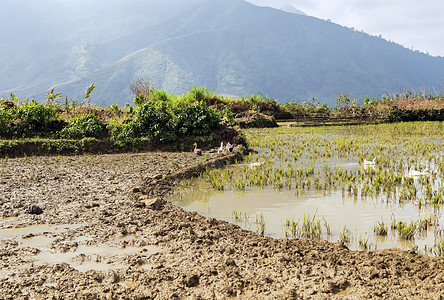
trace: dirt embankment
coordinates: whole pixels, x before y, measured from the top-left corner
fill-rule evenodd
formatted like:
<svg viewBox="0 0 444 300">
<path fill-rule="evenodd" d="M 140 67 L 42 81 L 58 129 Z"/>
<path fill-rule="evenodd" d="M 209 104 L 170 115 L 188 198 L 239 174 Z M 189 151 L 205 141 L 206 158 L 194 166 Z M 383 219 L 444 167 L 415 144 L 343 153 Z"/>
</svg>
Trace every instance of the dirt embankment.
<svg viewBox="0 0 444 300">
<path fill-rule="evenodd" d="M 444 299 L 444 258 L 424 258 L 413 253 L 393 249 L 367 252 L 351 251 L 339 244 L 322 241 L 274 239 L 243 230 L 236 225 L 190 213 L 162 200 L 162 196 L 170 190 L 176 180 L 202 170 L 208 165 L 217 166 L 216 153 L 200 156 L 189 153 L 145 153 L 59 157 L 35 157 L 8 159 L 0 166 L 0 228 L 2 236 L 0 243 L 0 299 L 228 299 L 320 299 L 331 298 L 366 299 L 375 298 L 398 299 Z M 117 253 L 84 253 L 73 257 L 70 263 L 39 263 L 36 258 L 47 250 L 58 255 L 72 253 L 90 247 L 103 245 L 118 248 Z M 24 227 L 32 224 L 64 224 L 68 228 L 63 231 L 42 230 L 19 237 L 6 236 L 4 229 L 10 227 Z M 80 271 L 74 266 L 90 263 L 102 263 L 114 267 L 107 270 Z M 43 209 L 42 215 L 26 213 L 32 203 Z M 39 243 L 45 237 L 51 242 L 42 247 Z M 141 201 L 151 204 L 153 208 L 144 207 Z M 130 254 L 124 254 L 125 250 L 136 249 Z"/>
</svg>

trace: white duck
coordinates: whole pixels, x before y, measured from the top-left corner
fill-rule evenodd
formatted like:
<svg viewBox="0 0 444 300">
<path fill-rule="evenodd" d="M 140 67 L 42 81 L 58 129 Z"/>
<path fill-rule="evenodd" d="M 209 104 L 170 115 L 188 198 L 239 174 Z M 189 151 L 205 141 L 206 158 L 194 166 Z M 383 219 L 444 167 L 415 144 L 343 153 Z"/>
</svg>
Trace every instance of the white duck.
<svg viewBox="0 0 444 300">
<path fill-rule="evenodd" d="M 264 161 L 260 162 L 253 162 L 248 165 L 250 168 L 255 168 L 260 166 L 266 162 Z"/>
<path fill-rule="evenodd" d="M 225 149 L 222 141 L 221 144 L 217 151 L 217 154 L 223 154 L 225 151 Z"/>
<path fill-rule="evenodd" d="M 430 171 L 427 167 L 424 171 L 419 171 L 412 169 L 409 170 L 409 177 L 415 177 L 428 176 L 430 175 Z"/>
<path fill-rule="evenodd" d="M 229 152 L 233 152 L 234 150 L 234 145 L 232 145 L 229 141 L 226 146 L 227 151 Z"/>
<path fill-rule="evenodd" d="M 374 165 L 376 164 L 375 160 L 377 159 L 375 158 L 371 161 L 367 161 L 369 160 L 364 159 L 364 165 L 370 166 L 371 165 L 375 166 Z"/>
</svg>

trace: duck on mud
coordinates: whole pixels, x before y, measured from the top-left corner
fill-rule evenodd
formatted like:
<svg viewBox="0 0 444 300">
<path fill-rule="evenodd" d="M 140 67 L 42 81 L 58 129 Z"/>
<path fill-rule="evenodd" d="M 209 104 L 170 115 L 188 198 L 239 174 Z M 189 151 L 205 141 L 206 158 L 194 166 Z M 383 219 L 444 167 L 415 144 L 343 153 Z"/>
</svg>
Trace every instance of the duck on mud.
<svg viewBox="0 0 444 300">
<path fill-rule="evenodd" d="M 195 154 L 200 156 L 201 154 L 202 156 L 202 150 L 198 148 L 197 147 L 197 143 L 194 143 L 194 152 Z"/>
</svg>

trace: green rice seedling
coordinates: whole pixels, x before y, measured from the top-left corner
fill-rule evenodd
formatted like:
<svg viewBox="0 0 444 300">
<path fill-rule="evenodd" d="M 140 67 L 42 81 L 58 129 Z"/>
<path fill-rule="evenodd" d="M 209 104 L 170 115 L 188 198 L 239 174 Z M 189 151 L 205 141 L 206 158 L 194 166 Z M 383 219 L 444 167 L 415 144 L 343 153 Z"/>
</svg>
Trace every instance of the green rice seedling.
<svg viewBox="0 0 444 300">
<path fill-rule="evenodd" d="M 434 191 L 433 194 L 431 201 L 431 203 L 435 205 L 435 204 L 440 205 L 444 203 L 444 195 L 441 190 L 436 190 L 438 191 Z"/>
<path fill-rule="evenodd" d="M 418 220 L 417 224 L 417 228 L 419 232 L 427 231 L 429 228 L 430 227 L 438 226 L 439 215 L 434 213 L 431 213 L 426 217 Z"/>
<path fill-rule="evenodd" d="M 369 248 L 368 239 L 369 241 L 369 236 L 367 236 L 367 231 L 364 235 L 364 236 L 361 235 L 358 240 L 359 247 L 364 250 L 368 250 Z"/>
<path fill-rule="evenodd" d="M 408 225 L 407 223 L 402 221 L 398 221 L 397 229 L 398 231 L 399 236 L 403 239 L 408 240 L 413 240 L 417 231 L 417 229 L 416 222 L 415 224 L 412 220 Z"/>
<path fill-rule="evenodd" d="M 173 168 L 177 170 L 178 168 L 179 170 L 180 166 L 179 164 L 176 160 L 170 159 L 169 160 L 173 166 Z"/>
<path fill-rule="evenodd" d="M 326 230 L 327 236 L 327 237 L 331 237 L 332 235 L 330 226 L 327 222 L 324 216 L 322 216 L 324 226 Z"/>
<path fill-rule="evenodd" d="M 232 215 L 235 221 L 236 222 L 240 223 L 241 222 L 245 222 L 245 224 L 248 224 L 249 219 L 249 215 L 245 212 L 246 213 L 243 213 L 239 211 L 235 208 L 232 213 Z"/>
<path fill-rule="evenodd" d="M 435 255 L 441 257 L 443 257 L 444 255 L 444 239 L 439 240 L 434 246 L 435 250 Z"/>
<path fill-rule="evenodd" d="M 2 172 L 5 170 L 7 162 L 8 157 L 7 156 L 3 159 L 2 164 Z"/>
<path fill-rule="evenodd" d="M 262 212 L 260 215 L 256 215 L 257 232 L 262 235 L 264 235 L 265 231 L 265 227 L 266 223 L 265 222 L 265 218 Z"/>
<path fill-rule="evenodd" d="M 444 229 L 441 229 L 435 233 L 435 237 L 434 250 L 435 255 L 440 257 L 444 257 Z"/>
<path fill-rule="evenodd" d="M 375 234 L 381 236 L 386 236 L 388 232 L 387 227 L 384 223 L 383 221 L 382 221 L 375 224 L 373 229 Z"/>
<path fill-rule="evenodd" d="M 340 233 L 339 236 L 339 241 L 344 245 L 350 245 L 352 236 L 351 232 L 345 225 L 343 229 Z"/>
<path fill-rule="evenodd" d="M 236 189 L 241 190 L 245 190 L 246 186 L 246 182 L 245 178 L 236 178 L 235 177 L 234 182 Z"/>
<path fill-rule="evenodd" d="M 314 185 L 315 189 L 320 190 L 322 189 L 322 185 L 321 181 L 319 177 L 316 177 L 314 180 Z"/>
<path fill-rule="evenodd" d="M 322 230 L 320 220 L 315 220 L 316 217 L 317 211 L 311 219 L 310 215 L 305 215 L 304 213 L 304 217 L 302 225 L 302 233 L 303 237 L 311 239 L 320 239 L 322 232 Z"/>
<path fill-rule="evenodd" d="M 37 173 L 35 169 L 36 168 L 32 168 L 32 169 L 27 176 L 27 179 L 30 181 L 35 181 L 37 178 Z"/>
<path fill-rule="evenodd" d="M 192 179 L 183 179 L 181 182 L 181 186 L 184 187 L 186 187 L 191 186 L 192 182 Z"/>
<path fill-rule="evenodd" d="M 299 226 L 298 225 L 299 221 L 295 221 L 294 219 L 289 219 L 287 217 L 283 225 L 285 237 L 287 238 L 290 237 L 296 238 L 297 237 L 301 237 L 301 230 Z"/>
<path fill-rule="evenodd" d="M 292 183 L 291 178 L 286 178 L 285 181 L 285 187 L 289 190 L 293 189 L 292 188 Z"/>
<path fill-rule="evenodd" d="M 224 181 L 219 178 L 211 178 L 210 181 L 211 185 L 217 190 L 223 191 L 225 188 Z"/>
<path fill-rule="evenodd" d="M 235 221 L 237 222 L 242 220 L 242 213 L 235 208 L 232 213 L 233 216 Z"/>
</svg>

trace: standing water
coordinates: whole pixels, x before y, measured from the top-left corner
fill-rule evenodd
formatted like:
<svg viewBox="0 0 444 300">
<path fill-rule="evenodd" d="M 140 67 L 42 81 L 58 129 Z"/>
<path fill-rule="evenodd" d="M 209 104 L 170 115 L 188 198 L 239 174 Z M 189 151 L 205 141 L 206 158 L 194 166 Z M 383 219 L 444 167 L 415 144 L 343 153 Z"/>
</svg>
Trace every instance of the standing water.
<svg viewBox="0 0 444 300">
<path fill-rule="evenodd" d="M 189 211 L 235 223 L 246 229 L 256 231 L 277 238 L 310 238 L 344 242 L 352 249 L 380 249 L 387 248 L 416 249 L 425 255 L 442 255 L 444 217 L 439 213 L 443 202 L 442 163 L 442 134 L 437 130 L 436 137 L 423 138 L 421 133 L 422 123 L 409 124 L 318 128 L 288 128 L 253 130 L 247 131 L 247 136 L 252 146 L 258 153 L 247 157 L 245 162 L 219 170 L 210 170 L 195 180 L 187 181 L 169 197 L 171 201 Z M 415 129 L 421 138 L 416 138 Z M 401 126 L 412 126 L 408 130 Z"/>
</svg>

